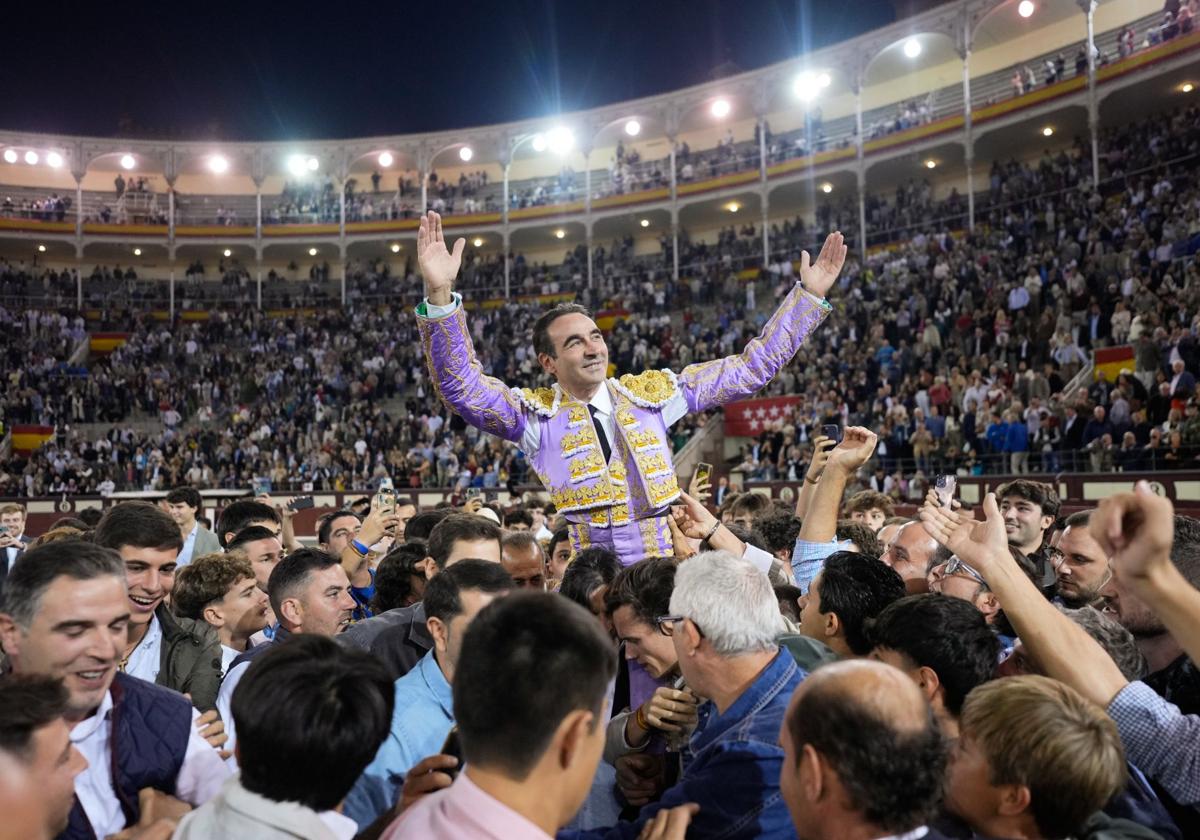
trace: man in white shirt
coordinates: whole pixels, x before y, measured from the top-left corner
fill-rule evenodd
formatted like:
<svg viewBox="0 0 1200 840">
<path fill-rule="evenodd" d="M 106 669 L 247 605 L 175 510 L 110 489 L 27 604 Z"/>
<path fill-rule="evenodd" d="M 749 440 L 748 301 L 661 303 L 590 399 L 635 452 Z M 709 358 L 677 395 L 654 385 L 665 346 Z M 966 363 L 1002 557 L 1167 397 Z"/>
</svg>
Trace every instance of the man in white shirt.
<svg viewBox="0 0 1200 840">
<path fill-rule="evenodd" d="M 3 550 L 3 555 L 0 559 L 0 592 L 2 592 L 4 579 L 16 560 L 25 549 L 30 541 L 24 536 L 25 518 L 25 509 L 19 504 L 6 504 L 0 507 L 0 542 L 0 546 Z"/>
<path fill-rule="evenodd" d="M 221 550 L 217 536 L 197 522 L 197 517 L 202 505 L 202 499 L 198 491 L 191 487 L 180 487 L 171 491 L 166 497 L 167 511 L 178 525 L 183 539 L 183 547 L 177 559 L 177 566 L 186 566 L 193 558 Z"/>
<path fill-rule="evenodd" d="M 259 588 L 252 565 L 242 552 L 206 555 L 178 572 L 172 594 L 172 608 L 177 616 L 209 624 L 216 632 L 221 642 L 221 676 L 225 675 L 234 659 L 248 649 L 251 637 L 263 629 L 273 617 L 265 589 Z"/>
<path fill-rule="evenodd" d="M 88 768 L 74 779 L 75 802 L 67 829 L 58 837 L 70 840 L 107 837 L 139 822 L 139 791 L 150 787 L 197 807 L 217 793 L 229 773 L 218 753 L 198 734 L 193 723 L 199 716 L 185 697 L 117 671 L 126 638 L 131 606 L 126 593 L 124 564 L 114 551 L 81 541 L 58 541 L 33 550 L 12 570 L 0 609 L 0 639 L 14 674 L 43 674 L 61 679 L 69 695 L 64 718 L 71 727 L 70 743 L 87 759 Z"/>
</svg>

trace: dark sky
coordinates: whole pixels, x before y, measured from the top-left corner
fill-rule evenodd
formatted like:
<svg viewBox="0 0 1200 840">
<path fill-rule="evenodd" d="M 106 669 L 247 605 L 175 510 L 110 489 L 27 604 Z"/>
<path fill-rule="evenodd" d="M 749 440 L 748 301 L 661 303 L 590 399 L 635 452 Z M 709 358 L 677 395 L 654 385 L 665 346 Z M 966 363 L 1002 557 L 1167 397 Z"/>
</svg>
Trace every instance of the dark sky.
<svg viewBox="0 0 1200 840">
<path fill-rule="evenodd" d="M 4 83 L 0 99 L 0 128 L 97 135 L 254 140 L 363 136 L 455 128 L 554 114 L 662 92 L 709 80 L 717 66 L 730 63 L 743 71 L 760 67 L 891 22 L 895 13 L 889 0 L 735 0 L 564 2 L 552 0 L 384 2 L 193 2 L 57 4 L 16 0 L 5 9 Z"/>
</svg>

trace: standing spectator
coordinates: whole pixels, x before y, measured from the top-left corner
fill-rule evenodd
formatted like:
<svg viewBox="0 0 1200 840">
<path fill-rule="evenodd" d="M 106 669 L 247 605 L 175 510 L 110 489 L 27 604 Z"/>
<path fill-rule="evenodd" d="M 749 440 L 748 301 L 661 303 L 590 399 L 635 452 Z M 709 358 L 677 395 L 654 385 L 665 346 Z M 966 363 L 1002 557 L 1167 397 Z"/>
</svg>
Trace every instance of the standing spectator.
<svg viewBox="0 0 1200 840">
<path fill-rule="evenodd" d="M 197 518 L 202 505 L 202 499 L 198 491 L 191 487 L 181 487 L 173 490 L 166 496 L 167 510 L 178 525 L 184 542 L 176 564 L 181 567 L 191 562 L 192 558 L 220 551 L 221 547 L 216 535 L 198 523 Z"/>
<path fill-rule="evenodd" d="M 226 674 L 232 662 L 249 648 L 251 638 L 273 619 L 267 593 L 257 585 L 253 568 L 243 553 L 235 552 L 204 555 L 177 574 L 172 594 L 172 609 L 178 617 L 207 624 L 214 629 L 221 643 L 221 675 Z"/>
</svg>

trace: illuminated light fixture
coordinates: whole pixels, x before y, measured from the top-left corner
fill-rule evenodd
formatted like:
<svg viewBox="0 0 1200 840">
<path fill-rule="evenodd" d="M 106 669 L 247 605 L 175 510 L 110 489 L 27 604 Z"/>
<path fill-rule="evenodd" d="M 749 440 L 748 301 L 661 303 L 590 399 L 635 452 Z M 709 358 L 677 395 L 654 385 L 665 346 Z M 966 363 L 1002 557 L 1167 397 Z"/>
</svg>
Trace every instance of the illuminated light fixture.
<svg viewBox="0 0 1200 840">
<path fill-rule="evenodd" d="M 793 84 L 793 91 L 797 97 L 806 102 L 810 102 L 817 98 L 821 90 L 828 87 L 831 83 L 831 76 L 827 73 L 814 74 L 809 72 L 804 72 L 797 77 Z"/>
<path fill-rule="evenodd" d="M 307 169 L 314 172 L 318 170 L 319 166 L 319 160 L 315 157 L 309 157 L 306 162 Z"/>
<path fill-rule="evenodd" d="M 727 99 L 721 98 L 714 101 L 710 107 L 710 111 L 713 117 L 720 119 L 728 116 L 731 110 L 731 104 Z"/>
<path fill-rule="evenodd" d="M 625 133 L 629 136 L 636 136 L 640 134 L 641 128 L 640 122 L 634 118 L 625 123 L 624 128 Z"/>
<path fill-rule="evenodd" d="M 1049 126 L 1045 126 L 1041 132 L 1043 136 L 1048 137 L 1052 136 L 1054 132 L 1053 128 Z"/>
<path fill-rule="evenodd" d="M 464 146 L 459 149 L 459 157 L 462 162 L 470 162 L 473 157 L 473 149 L 468 146 Z"/>
<path fill-rule="evenodd" d="M 379 165 L 386 168 L 392 166 L 394 159 L 393 155 L 389 152 L 384 151 L 378 157 L 378 161 Z"/>
<path fill-rule="evenodd" d="M 37 247 L 37 249 L 40 253 L 44 253 L 47 250 L 45 245 L 40 243 Z"/>
<path fill-rule="evenodd" d="M 138 248 L 134 248 L 133 251 L 134 256 L 139 256 L 139 258 L 142 254 L 142 249 Z"/>
<path fill-rule="evenodd" d="M 820 88 L 828 88 L 831 84 L 831 76 L 827 73 L 820 73 L 817 77 L 817 82 Z"/>
<path fill-rule="evenodd" d="M 18 153 L 12 149 L 6 149 L 3 154 L 5 162 L 12 164 L 18 162 Z"/>
<path fill-rule="evenodd" d="M 553 153 L 557 155 L 565 155 L 573 146 L 575 139 L 573 133 L 569 128 L 562 126 L 557 126 L 546 133 L 545 139 L 547 148 Z"/>
<path fill-rule="evenodd" d="M 306 172 L 306 162 L 303 156 L 299 155 L 293 155 L 288 158 L 287 167 L 290 173 L 298 177 L 302 177 Z"/>
<path fill-rule="evenodd" d="M 229 170 L 229 160 L 220 154 L 210 156 L 208 163 L 209 169 L 216 174 L 223 174 Z"/>
<path fill-rule="evenodd" d="M 929 159 L 924 162 L 925 167 L 929 169 L 933 169 L 937 166 L 937 162 L 933 159 Z"/>
<path fill-rule="evenodd" d="M 224 249 L 223 254 L 223 256 L 227 258 L 231 257 L 232 253 L 233 252 L 229 249 Z"/>
<path fill-rule="evenodd" d="M 1023 18 L 1027 18 L 1031 17 L 1035 10 L 1035 4 L 1030 0 L 1021 0 L 1018 6 L 1018 14 Z"/>
<path fill-rule="evenodd" d="M 401 250 L 401 246 L 398 244 L 391 244 L 391 253 L 397 253 Z"/>
<path fill-rule="evenodd" d="M 903 50 L 905 56 L 911 59 L 917 58 L 922 53 L 922 47 L 920 43 L 915 37 L 911 37 L 904 43 Z"/>
<path fill-rule="evenodd" d="M 741 208 L 740 204 L 736 202 L 731 202 L 726 205 L 726 208 L 729 212 L 734 213 L 738 212 Z"/>
<path fill-rule="evenodd" d="M 49 166 L 53 168 L 60 168 L 63 164 L 63 158 L 58 152 L 49 152 L 46 157 L 46 161 Z"/>
<path fill-rule="evenodd" d="M 121 157 L 120 162 L 121 167 L 127 170 L 133 169 L 136 165 L 136 159 L 130 154 L 126 154 Z"/>
<path fill-rule="evenodd" d="M 566 231 L 562 229 L 557 229 L 554 234 L 556 238 L 561 240 L 565 238 L 566 234 Z"/>
<path fill-rule="evenodd" d="M 641 228 L 648 228 L 650 225 L 650 219 L 643 218 L 640 222 Z"/>
<path fill-rule="evenodd" d="M 477 248 L 481 247 L 484 241 L 482 238 L 476 237 L 473 241 L 473 246 Z"/>
<path fill-rule="evenodd" d="M 315 257 L 318 253 L 318 249 L 314 247 L 313 247 L 308 250 L 308 252 L 309 256 L 313 256 Z"/>
<path fill-rule="evenodd" d="M 30 165 L 36 165 L 39 161 L 39 155 L 34 150 L 30 150 L 25 153 L 24 158 L 25 162 Z"/>
<path fill-rule="evenodd" d="M 1192 92 L 1194 88 L 1193 84 L 1189 82 L 1186 82 L 1180 86 L 1180 89 L 1184 94 Z"/>
<path fill-rule="evenodd" d="M 532 140 L 532 146 L 535 151 L 539 153 L 546 151 L 547 143 L 545 136 L 539 133 L 534 136 Z"/>
<path fill-rule="evenodd" d="M 826 194 L 830 194 L 833 190 L 833 186 L 831 183 L 827 182 L 821 185 L 821 191 Z"/>
</svg>

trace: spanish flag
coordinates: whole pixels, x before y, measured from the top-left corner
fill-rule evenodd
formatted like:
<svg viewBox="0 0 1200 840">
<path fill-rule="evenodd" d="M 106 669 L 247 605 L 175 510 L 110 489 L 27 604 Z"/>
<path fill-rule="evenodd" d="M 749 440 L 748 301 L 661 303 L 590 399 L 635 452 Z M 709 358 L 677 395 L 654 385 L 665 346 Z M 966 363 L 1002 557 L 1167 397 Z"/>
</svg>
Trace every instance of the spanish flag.
<svg viewBox="0 0 1200 840">
<path fill-rule="evenodd" d="M 130 333 L 116 332 L 96 332 L 89 335 L 90 349 L 91 353 L 98 355 L 107 355 L 127 343 Z"/>
<path fill-rule="evenodd" d="M 55 429 L 51 426 L 37 425 L 13 425 L 12 430 L 12 444 L 13 450 L 26 456 L 36 450 L 53 437 Z"/>
<path fill-rule="evenodd" d="M 1105 374 L 1107 381 L 1111 383 L 1116 382 L 1118 376 L 1123 369 L 1127 369 L 1131 374 L 1135 369 L 1135 357 L 1132 345 L 1121 345 L 1123 346 L 1101 348 L 1094 351 L 1094 365 L 1093 376 L 1097 381 L 1101 372 Z"/>
</svg>

